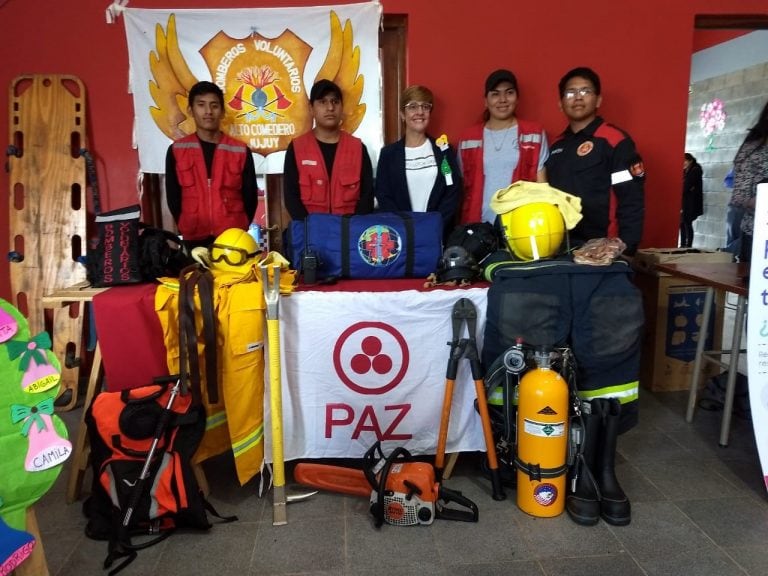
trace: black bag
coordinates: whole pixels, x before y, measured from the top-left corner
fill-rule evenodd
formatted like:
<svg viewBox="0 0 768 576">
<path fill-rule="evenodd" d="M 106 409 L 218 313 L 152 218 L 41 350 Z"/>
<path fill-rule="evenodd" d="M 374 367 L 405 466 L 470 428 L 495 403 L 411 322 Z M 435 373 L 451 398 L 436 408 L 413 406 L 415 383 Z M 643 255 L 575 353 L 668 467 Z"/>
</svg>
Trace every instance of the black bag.
<svg viewBox="0 0 768 576">
<path fill-rule="evenodd" d="M 88 181 L 91 186 L 97 236 L 95 243 L 87 249 L 85 258 L 86 276 L 92 287 L 104 287 L 152 281 L 161 276 L 177 276 L 184 267 L 193 263 L 180 238 L 171 232 L 147 226 L 140 222 L 141 206 L 137 204 L 106 212 L 101 212 L 101 202 L 94 160 L 86 149 L 81 149 L 80 154 L 85 158 Z"/>
<path fill-rule="evenodd" d="M 88 250 L 86 259 L 87 277 L 91 285 L 95 287 L 102 287 L 137 283 L 143 281 L 139 265 L 139 228 L 140 208 L 139 204 L 124 208 L 97 214 L 95 218 L 95 222 L 98 229 L 98 238 L 96 244 Z"/>
<path fill-rule="evenodd" d="M 699 396 L 699 405 L 702 409 L 712 411 L 722 410 L 724 408 L 728 374 L 728 370 L 707 380 Z M 735 384 L 733 403 L 733 413 L 740 417 L 748 420 L 751 419 L 751 408 L 749 394 L 748 378 L 743 374 L 737 372 Z"/>
<path fill-rule="evenodd" d="M 95 219 L 98 230 L 98 239 L 95 245 L 88 250 L 86 258 L 87 279 L 93 287 L 104 287 L 152 281 L 161 276 L 170 276 L 177 277 L 182 269 L 193 261 L 186 251 L 182 241 L 178 236 L 168 231 L 148 226 L 140 222 L 140 205 L 134 205 L 129 207 L 98 214 Z"/>
<path fill-rule="evenodd" d="M 207 512 L 221 518 L 206 500 L 197 482 L 190 462 L 205 433 L 205 413 L 202 405 L 193 402 L 191 394 L 175 396 L 169 378 L 162 378 L 161 383 L 128 390 L 100 393 L 86 412 L 85 420 L 90 440 L 93 477 L 92 494 L 84 505 L 84 513 L 89 518 L 84 532 L 89 538 L 109 541 L 109 552 L 104 564 L 108 569 L 116 559 L 126 558 L 109 575 L 117 573 L 136 557 L 136 551 L 160 542 L 178 528 L 206 531 L 211 527 Z M 149 476 L 141 477 L 146 464 Z M 144 541 L 137 543 L 133 539 L 144 536 Z M 224 521 L 234 521 L 237 517 L 227 517 Z"/>
</svg>

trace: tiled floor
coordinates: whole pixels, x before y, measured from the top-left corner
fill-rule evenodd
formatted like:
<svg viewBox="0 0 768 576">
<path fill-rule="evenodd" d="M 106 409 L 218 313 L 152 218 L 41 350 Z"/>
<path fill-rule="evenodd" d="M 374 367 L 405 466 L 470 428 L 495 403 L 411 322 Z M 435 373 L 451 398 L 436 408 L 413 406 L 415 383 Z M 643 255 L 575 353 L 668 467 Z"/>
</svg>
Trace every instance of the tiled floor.
<svg viewBox="0 0 768 576">
<path fill-rule="evenodd" d="M 222 458 L 206 465 L 212 488 L 211 500 L 222 514 L 238 514 L 239 522 L 214 526 L 208 534 L 175 534 L 157 546 L 140 552 L 138 559 L 123 572 L 126 576 L 255 575 L 292 574 L 315 575 L 548 575 L 678 575 L 717 576 L 768 574 L 768 500 L 762 478 L 750 422 L 734 417 L 729 448 L 718 448 L 720 413 L 698 411 L 692 425 L 684 421 L 686 393 L 642 393 L 640 425 L 619 439 L 617 473 L 632 502 L 632 523 L 626 527 L 614 527 L 601 522 L 592 528 L 575 525 L 566 514 L 552 519 L 531 518 L 517 509 L 513 490 L 506 501 L 496 502 L 490 496 L 489 484 L 477 471 L 478 454 L 462 454 L 455 472 L 445 485 L 462 491 L 480 506 L 480 522 L 473 524 L 441 520 L 428 527 L 374 527 L 365 499 L 324 493 L 288 506 L 288 526 L 273 527 L 271 494 L 259 499 L 256 484 L 237 487 L 231 463 Z M 65 505 L 66 468 L 55 487 L 36 506 L 51 575 L 85 576 L 106 574 L 102 567 L 107 543 L 86 539 L 80 503 Z M 65 414 L 72 431 L 78 413 Z"/>
</svg>

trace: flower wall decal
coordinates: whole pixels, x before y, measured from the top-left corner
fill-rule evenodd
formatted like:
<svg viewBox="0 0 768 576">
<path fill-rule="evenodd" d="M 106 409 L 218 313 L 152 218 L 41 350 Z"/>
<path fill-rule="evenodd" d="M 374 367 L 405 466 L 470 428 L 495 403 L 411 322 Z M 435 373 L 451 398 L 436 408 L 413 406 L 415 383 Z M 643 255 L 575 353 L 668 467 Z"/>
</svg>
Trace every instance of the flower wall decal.
<svg viewBox="0 0 768 576">
<path fill-rule="evenodd" d="M 700 110 L 699 119 L 699 123 L 704 135 L 708 138 L 708 144 L 706 150 L 710 151 L 715 149 L 714 144 L 715 133 L 724 131 L 727 116 L 725 109 L 724 102 L 717 98 L 710 102 L 702 105 Z"/>
</svg>

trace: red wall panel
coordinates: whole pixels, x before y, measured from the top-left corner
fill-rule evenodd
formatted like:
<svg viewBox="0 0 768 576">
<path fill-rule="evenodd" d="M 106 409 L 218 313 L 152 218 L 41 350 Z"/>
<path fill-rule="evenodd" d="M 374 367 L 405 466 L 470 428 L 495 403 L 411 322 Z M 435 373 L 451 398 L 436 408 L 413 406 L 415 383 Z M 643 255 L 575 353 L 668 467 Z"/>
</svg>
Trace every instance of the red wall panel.
<svg viewBox="0 0 768 576">
<path fill-rule="evenodd" d="M 529 2 L 502 3 L 492 0 L 417 2 L 410 0 L 383 0 L 385 12 L 408 15 L 408 82 L 429 85 L 436 94 L 434 133 L 446 132 L 454 142 L 463 128 L 479 119 L 483 105 L 483 81 L 488 72 L 498 67 L 510 67 L 519 77 L 521 97 L 519 115 L 542 121 L 552 138 L 565 124 L 558 107 L 557 82 L 564 72 L 576 65 L 590 65 L 603 77 L 603 116 L 632 134 L 647 164 L 647 217 L 644 246 L 668 246 L 676 243 L 679 211 L 680 157 L 684 145 L 689 68 L 694 36 L 693 23 L 695 13 L 749 14 L 764 11 L 764 0 L 692 0 L 685 2 L 650 0 L 628 6 L 612 0 L 595 0 L 586 6 L 582 3 Z M 106 1 L 50 2 L 43 0 L 9 0 L 1 4 L 0 81 L 0 134 L 8 134 L 8 87 L 15 76 L 27 73 L 64 73 L 79 76 L 87 88 L 89 148 L 97 155 L 106 207 L 119 207 L 136 201 L 137 154 L 132 148 L 133 109 L 128 87 L 127 51 L 122 19 L 110 26 L 105 21 Z M 8 252 L 8 176 L 1 171 L 0 182 L 0 256 Z M 166 0 L 158 5 L 164 8 L 209 8 L 219 4 L 206 0 Z M 9 289 L 6 258 L 0 264 L 0 296 L 8 297 Z M 272 0 L 258 5 L 279 6 L 312 5 L 318 2 Z M 228 7 L 255 6 L 251 0 L 229 0 Z M 130 8 L 153 8 L 155 2 L 134 0 Z"/>
</svg>

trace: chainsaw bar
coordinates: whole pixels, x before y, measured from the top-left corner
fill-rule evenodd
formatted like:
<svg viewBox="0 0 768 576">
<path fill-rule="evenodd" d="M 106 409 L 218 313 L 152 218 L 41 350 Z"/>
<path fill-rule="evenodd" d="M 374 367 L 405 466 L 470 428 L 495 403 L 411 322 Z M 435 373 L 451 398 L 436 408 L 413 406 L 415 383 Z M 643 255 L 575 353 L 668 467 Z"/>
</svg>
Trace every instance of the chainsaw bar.
<svg viewBox="0 0 768 576">
<path fill-rule="evenodd" d="M 303 462 L 297 464 L 294 469 L 294 478 L 297 483 L 316 488 L 329 491 L 368 498 L 370 497 L 372 488 L 362 470 L 330 465 Z"/>
</svg>

